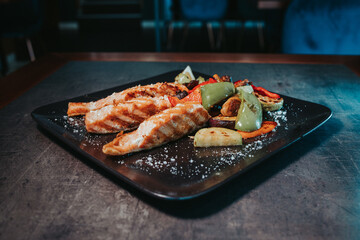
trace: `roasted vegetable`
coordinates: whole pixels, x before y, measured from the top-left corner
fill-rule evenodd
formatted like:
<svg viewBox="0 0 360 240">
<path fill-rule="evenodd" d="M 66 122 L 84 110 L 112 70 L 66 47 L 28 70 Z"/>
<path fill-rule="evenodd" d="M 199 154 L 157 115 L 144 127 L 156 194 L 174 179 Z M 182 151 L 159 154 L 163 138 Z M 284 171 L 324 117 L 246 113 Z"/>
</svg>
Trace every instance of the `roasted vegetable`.
<svg viewBox="0 0 360 240">
<path fill-rule="evenodd" d="M 193 80 L 195 80 L 195 78 L 192 71 L 190 66 L 188 66 L 183 70 L 184 71 L 175 77 L 175 82 L 181 84 L 185 84 L 189 83 Z"/>
<path fill-rule="evenodd" d="M 238 131 L 242 136 L 244 139 L 256 137 L 270 132 L 277 126 L 277 123 L 272 121 L 264 121 L 259 129 L 251 132 Z"/>
<path fill-rule="evenodd" d="M 202 86 L 203 86 L 208 84 L 217 83 L 216 80 L 215 80 L 212 78 L 208 79 L 210 80 L 201 83 L 194 87 L 190 92 L 194 91 Z"/>
<path fill-rule="evenodd" d="M 213 77 L 217 82 L 232 82 L 232 80 L 230 76 L 226 75 L 225 75 L 221 77 L 220 78 L 218 74 L 214 74 Z"/>
<path fill-rule="evenodd" d="M 209 128 L 205 128 L 201 129 L 195 134 L 194 141 L 194 146 L 197 147 L 224 146 L 242 145 L 242 139 L 241 134 L 236 131 L 224 128 L 213 127 Z"/>
<path fill-rule="evenodd" d="M 175 96 L 176 97 L 180 99 L 181 99 L 185 98 L 188 94 L 188 92 L 186 91 L 178 91 Z"/>
<path fill-rule="evenodd" d="M 181 84 L 185 84 L 190 83 L 191 79 L 185 74 L 183 73 L 181 73 L 177 75 L 175 79 L 175 82 Z"/>
<path fill-rule="evenodd" d="M 201 76 L 199 76 L 196 80 L 200 83 L 198 84 L 205 82 L 205 79 Z"/>
<path fill-rule="evenodd" d="M 232 80 L 231 76 L 225 75 L 220 78 L 220 82 L 232 82 Z"/>
<path fill-rule="evenodd" d="M 222 106 L 221 110 L 221 114 L 226 117 L 230 117 L 237 116 L 237 114 L 241 104 L 241 101 L 238 95 L 234 95 L 236 96 L 231 97 L 227 100 L 226 101 Z"/>
<path fill-rule="evenodd" d="M 273 93 L 267 90 L 262 87 L 257 87 L 253 85 L 251 85 L 254 91 L 264 96 L 268 96 L 268 97 L 276 99 L 280 98 L 280 95 L 279 95 L 275 93 Z"/>
<path fill-rule="evenodd" d="M 235 125 L 235 127 L 237 130 L 249 132 L 254 131 L 260 128 L 262 123 L 262 108 L 261 104 L 257 98 L 253 95 L 249 93 L 242 91 L 241 91 L 240 95 L 241 95 L 240 99 L 242 100 L 241 105 L 239 110 L 238 113 Z"/>
<path fill-rule="evenodd" d="M 211 118 L 209 121 L 209 125 L 212 127 L 221 127 L 230 129 L 234 129 L 235 125 L 236 117 L 231 117 L 218 116 Z"/>
<path fill-rule="evenodd" d="M 284 102 L 283 98 L 276 98 L 278 99 L 267 97 L 269 96 L 264 96 L 256 92 L 255 91 L 255 96 L 257 97 L 261 104 L 264 111 L 276 111 L 282 108 Z"/>
<path fill-rule="evenodd" d="M 239 92 L 243 91 L 250 93 L 253 93 L 253 88 L 249 85 L 243 85 L 245 86 L 240 86 L 236 87 L 236 88 L 237 93 L 241 93 Z"/>
<path fill-rule="evenodd" d="M 191 80 L 190 82 L 185 84 L 186 87 L 190 90 L 191 90 L 199 84 L 199 81 L 197 80 Z"/>
<path fill-rule="evenodd" d="M 205 109 L 209 110 L 212 106 L 227 98 L 231 96 L 235 93 L 235 89 L 233 84 L 229 82 L 220 82 L 218 83 L 209 84 L 202 86 L 201 87 L 201 93 L 202 103 Z"/>
<path fill-rule="evenodd" d="M 168 99 L 172 106 L 173 107 L 177 105 L 177 104 L 182 102 L 181 101 L 180 99 L 176 97 L 168 96 Z"/>
<path fill-rule="evenodd" d="M 234 83 L 234 85 L 236 88 L 240 86 L 248 86 L 249 84 L 249 87 L 252 83 L 247 79 L 243 79 L 245 80 L 239 80 Z"/>
<path fill-rule="evenodd" d="M 218 82 L 220 82 L 220 76 L 219 78 L 218 74 L 214 74 L 213 76 L 213 80 L 214 79 Z"/>
<path fill-rule="evenodd" d="M 179 101 L 184 102 L 195 102 L 201 104 L 202 102 L 202 98 L 201 93 L 199 88 L 197 88 L 184 98 Z"/>
</svg>

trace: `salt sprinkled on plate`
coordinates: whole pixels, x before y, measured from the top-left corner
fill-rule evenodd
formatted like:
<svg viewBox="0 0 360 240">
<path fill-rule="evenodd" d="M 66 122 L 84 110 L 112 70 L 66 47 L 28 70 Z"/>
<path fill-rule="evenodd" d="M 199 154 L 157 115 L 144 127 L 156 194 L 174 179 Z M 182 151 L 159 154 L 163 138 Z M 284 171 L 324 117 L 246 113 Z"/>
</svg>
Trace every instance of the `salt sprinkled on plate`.
<svg viewBox="0 0 360 240">
<path fill-rule="evenodd" d="M 267 113 L 272 119 L 272 120 L 276 122 L 279 127 L 281 124 L 281 122 L 286 122 L 287 120 L 287 110 L 279 110 L 277 111 L 271 112 L 267 112 Z"/>
</svg>

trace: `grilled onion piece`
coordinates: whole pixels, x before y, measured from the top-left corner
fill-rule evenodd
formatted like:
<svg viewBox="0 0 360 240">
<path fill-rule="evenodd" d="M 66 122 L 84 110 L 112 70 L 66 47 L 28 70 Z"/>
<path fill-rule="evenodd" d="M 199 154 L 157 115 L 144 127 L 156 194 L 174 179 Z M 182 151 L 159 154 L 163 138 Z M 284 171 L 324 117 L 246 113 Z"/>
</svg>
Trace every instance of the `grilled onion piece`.
<svg viewBox="0 0 360 240">
<path fill-rule="evenodd" d="M 236 131 L 225 128 L 212 127 L 210 128 L 205 128 L 201 129 L 195 134 L 194 141 L 194 146 L 197 147 L 201 147 L 222 146 L 229 146 L 242 145 L 242 138 L 241 134 Z"/>
</svg>

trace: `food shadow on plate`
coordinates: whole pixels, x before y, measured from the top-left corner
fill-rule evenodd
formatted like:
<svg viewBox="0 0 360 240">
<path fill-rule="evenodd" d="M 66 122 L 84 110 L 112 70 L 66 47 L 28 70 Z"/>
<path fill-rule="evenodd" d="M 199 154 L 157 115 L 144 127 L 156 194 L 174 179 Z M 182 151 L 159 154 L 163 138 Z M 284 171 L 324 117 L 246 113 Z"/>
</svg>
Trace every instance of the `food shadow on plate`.
<svg viewBox="0 0 360 240">
<path fill-rule="evenodd" d="M 220 211 L 240 199 L 252 190 L 266 181 L 305 155 L 313 149 L 316 148 L 325 142 L 335 134 L 342 128 L 342 124 L 339 120 L 332 118 L 325 125 L 320 127 L 315 133 L 311 133 L 302 138 L 301 142 L 297 141 L 290 146 L 272 156 L 254 168 L 239 176 L 232 179 L 221 186 L 210 191 L 205 194 L 195 198 L 183 200 L 169 200 L 159 199 L 149 195 L 124 182 L 102 168 L 95 163 L 90 161 L 85 157 L 61 141 L 55 138 L 40 126 L 38 128 L 43 134 L 50 138 L 85 164 L 92 168 L 127 191 L 135 197 L 159 210 L 160 211 L 170 215 L 182 218 L 200 218 L 212 215 Z"/>
</svg>

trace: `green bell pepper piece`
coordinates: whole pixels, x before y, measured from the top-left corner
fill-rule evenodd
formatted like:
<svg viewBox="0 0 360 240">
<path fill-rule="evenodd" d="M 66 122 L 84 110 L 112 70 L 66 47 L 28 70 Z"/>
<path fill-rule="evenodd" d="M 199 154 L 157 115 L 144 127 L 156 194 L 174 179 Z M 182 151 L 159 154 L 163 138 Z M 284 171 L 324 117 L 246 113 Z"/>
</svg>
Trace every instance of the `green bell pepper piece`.
<svg viewBox="0 0 360 240">
<path fill-rule="evenodd" d="M 235 89 L 234 85 L 230 82 L 217 82 L 219 83 L 214 83 L 201 86 L 201 90 L 202 104 L 205 109 L 208 110 L 214 105 L 218 103 L 224 99 L 235 94 Z"/>
<path fill-rule="evenodd" d="M 242 100 L 238 113 L 235 124 L 235 129 L 242 131 L 246 131 L 249 132 L 254 131 L 260 128 L 262 124 L 262 107 L 260 102 L 257 98 L 257 97 L 250 93 L 244 91 L 240 91 L 240 99 Z"/>
<path fill-rule="evenodd" d="M 252 93 L 253 91 L 253 90 L 252 86 L 248 85 L 244 86 L 240 86 L 236 88 L 236 92 L 239 93 L 242 91 L 249 92 L 247 93 Z"/>
</svg>

